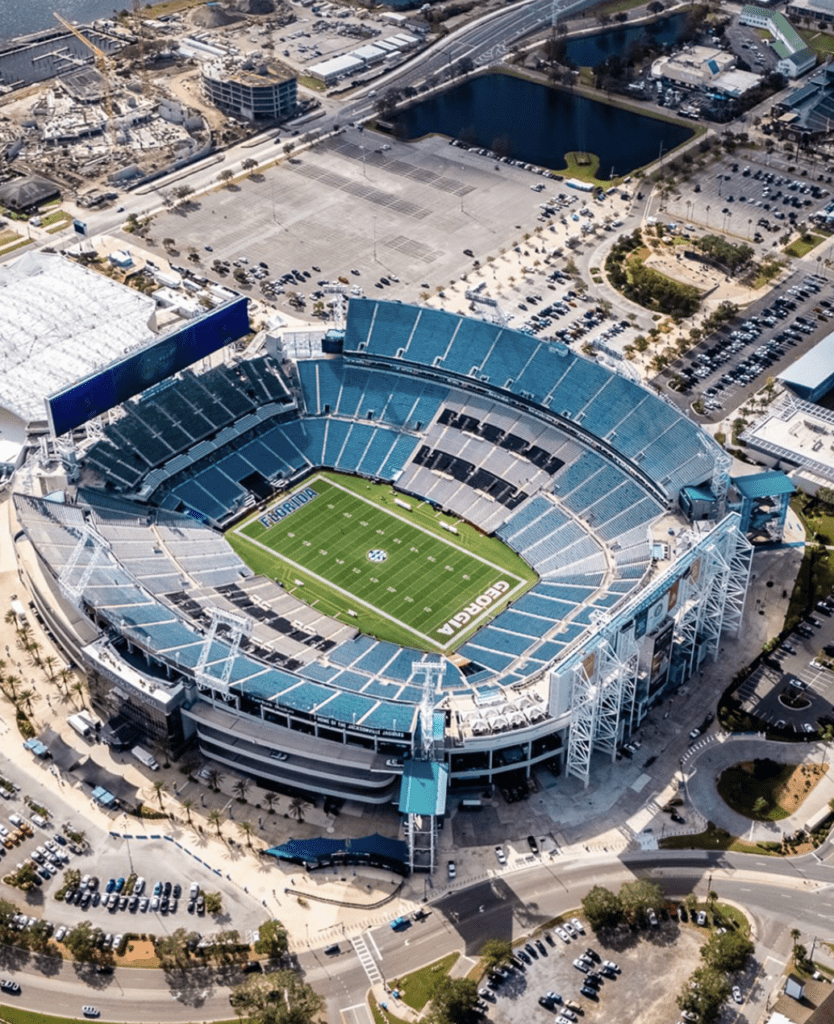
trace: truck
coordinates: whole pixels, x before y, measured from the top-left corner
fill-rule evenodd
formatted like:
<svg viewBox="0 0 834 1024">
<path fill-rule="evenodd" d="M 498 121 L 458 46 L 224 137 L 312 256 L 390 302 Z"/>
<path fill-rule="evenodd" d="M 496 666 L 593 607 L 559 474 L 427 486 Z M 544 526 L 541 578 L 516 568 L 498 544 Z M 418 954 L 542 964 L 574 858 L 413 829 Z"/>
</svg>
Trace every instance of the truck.
<svg viewBox="0 0 834 1024">
<path fill-rule="evenodd" d="M 21 601 L 14 597 L 11 602 L 11 608 L 19 628 L 24 628 L 27 624 L 27 616 L 25 608 Z"/>
<path fill-rule="evenodd" d="M 131 753 L 138 761 L 154 771 L 159 770 L 159 765 L 153 755 L 142 747 L 137 745 L 131 749 Z"/>
<path fill-rule="evenodd" d="M 67 722 L 82 738 L 89 739 L 93 736 L 94 730 L 86 717 L 82 717 L 80 713 L 68 717 Z"/>
</svg>

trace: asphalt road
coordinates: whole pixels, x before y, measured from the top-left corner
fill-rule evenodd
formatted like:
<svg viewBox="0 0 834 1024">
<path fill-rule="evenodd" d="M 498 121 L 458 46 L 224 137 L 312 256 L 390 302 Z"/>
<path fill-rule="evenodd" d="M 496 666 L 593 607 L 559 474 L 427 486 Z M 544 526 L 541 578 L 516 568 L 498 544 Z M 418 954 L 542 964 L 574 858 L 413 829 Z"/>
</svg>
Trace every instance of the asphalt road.
<svg viewBox="0 0 834 1024">
<path fill-rule="evenodd" d="M 816 854 L 790 861 L 721 853 L 664 851 L 627 855 L 623 858 L 587 856 L 567 863 L 555 858 L 439 899 L 426 920 L 397 933 L 384 926 L 362 936 L 384 977 L 391 979 L 454 950 L 474 953 L 486 936 L 516 937 L 577 905 L 586 891 L 595 884 L 615 885 L 639 872 L 656 879 L 672 897 L 714 888 L 721 898 L 743 904 L 754 921 L 758 941 L 767 947 L 794 926 L 814 935 L 834 918 L 834 854 L 828 843 Z M 218 977 L 201 970 L 169 977 L 159 970 L 119 969 L 106 976 L 80 974 L 72 964 L 39 963 L 32 957 L 16 961 L 14 951 L 1 949 L 0 964 L 4 974 L 17 978 L 23 989 L 15 1004 L 48 1013 L 58 1002 L 65 1013 L 79 1012 L 83 1004 L 97 1005 L 105 1021 L 168 1022 L 227 1019 L 230 1015 L 229 986 L 241 980 L 237 972 Z M 350 944 L 344 941 L 340 957 L 330 960 L 317 951 L 298 957 L 308 981 L 327 997 L 330 1020 L 339 1020 L 339 1010 L 363 1002 L 370 982 Z"/>
</svg>

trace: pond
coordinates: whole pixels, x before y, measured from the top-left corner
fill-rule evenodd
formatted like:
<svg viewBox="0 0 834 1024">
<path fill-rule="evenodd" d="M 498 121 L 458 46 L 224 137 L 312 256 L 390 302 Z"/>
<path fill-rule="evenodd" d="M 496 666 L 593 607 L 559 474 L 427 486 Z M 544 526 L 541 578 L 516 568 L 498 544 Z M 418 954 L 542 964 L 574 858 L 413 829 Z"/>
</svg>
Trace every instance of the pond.
<svg viewBox="0 0 834 1024">
<path fill-rule="evenodd" d="M 599 178 L 624 175 L 656 159 L 661 148 L 664 154 L 692 137 L 694 129 L 682 124 L 672 123 L 585 97 L 562 88 L 552 88 L 512 75 L 496 73 L 473 78 L 400 111 L 396 119 L 398 135 L 411 140 L 430 133 L 438 133 L 521 160 L 558 171 L 566 169 L 565 154 L 572 152 L 595 154 L 599 159 Z"/>
<path fill-rule="evenodd" d="M 671 45 L 677 42 L 686 28 L 688 16 L 685 12 L 661 20 L 640 25 L 622 25 L 591 35 L 579 38 L 565 40 L 565 51 L 568 61 L 578 67 L 595 67 L 614 54 L 625 56 L 631 46 L 646 36 L 655 44 Z"/>
</svg>

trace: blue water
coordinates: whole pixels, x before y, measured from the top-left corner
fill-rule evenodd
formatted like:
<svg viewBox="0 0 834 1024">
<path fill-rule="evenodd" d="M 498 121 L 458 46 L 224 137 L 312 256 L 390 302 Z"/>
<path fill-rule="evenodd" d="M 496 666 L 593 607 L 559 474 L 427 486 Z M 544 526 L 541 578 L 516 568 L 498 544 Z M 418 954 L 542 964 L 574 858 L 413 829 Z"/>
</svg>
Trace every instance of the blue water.
<svg viewBox="0 0 834 1024">
<path fill-rule="evenodd" d="M 0 0 L 0 41 L 41 31 L 59 25 L 51 13 L 56 11 L 69 20 L 84 23 L 103 17 L 112 17 L 114 12 L 125 8 L 132 9 L 132 3 L 121 3 L 116 6 L 113 0 Z"/>
<path fill-rule="evenodd" d="M 437 133 L 464 140 L 470 144 L 503 152 L 511 157 L 556 170 L 565 167 L 564 154 L 573 151 L 590 152 L 600 157 L 599 178 L 622 175 L 656 159 L 661 142 L 665 153 L 690 138 L 694 131 L 687 126 L 670 123 L 584 97 L 563 89 L 550 88 L 512 75 L 490 74 L 466 81 L 442 93 L 417 103 L 397 116 L 398 131 L 406 138 L 413 139 L 429 133 Z"/>
<path fill-rule="evenodd" d="M 627 25 L 619 26 L 585 37 L 566 41 L 566 55 L 570 62 L 579 67 L 595 67 L 614 54 L 625 56 L 630 46 L 646 35 L 656 44 L 674 44 L 682 35 L 687 23 L 687 14 L 681 13 L 664 19 L 643 25 Z"/>
</svg>

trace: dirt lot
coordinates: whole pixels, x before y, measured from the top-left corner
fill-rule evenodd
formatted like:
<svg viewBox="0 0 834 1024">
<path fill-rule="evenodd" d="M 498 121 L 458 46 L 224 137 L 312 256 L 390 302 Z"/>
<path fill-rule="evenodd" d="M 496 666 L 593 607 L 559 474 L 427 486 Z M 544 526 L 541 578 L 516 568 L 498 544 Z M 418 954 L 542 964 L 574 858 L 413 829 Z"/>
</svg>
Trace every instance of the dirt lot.
<svg viewBox="0 0 834 1024">
<path fill-rule="evenodd" d="M 685 980 L 700 963 L 699 949 L 709 933 L 692 925 L 664 921 L 659 928 L 630 933 L 611 945 L 603 945 L 589 932 L 567 946 L 553 934 L 557 946 L 544 945 L 548 953 L 535 959 L 522 975 L 517 973 L 498 990 L 487 1019 L 498 1024 L 528 1024 L 553 1020 L 552 1013 L 538 1005 L 538 998 L 550 989 L 583 1007 L 582 1022 L 638 1021 L 642 1024 L 669 1024 L 670 1020 L 680 1019 L 675 998 Z M 598 1001 L 594 1002 L 579 994 L 582 976 L 571 962 L 588 947 L 594 948 L 603 959 L 611 959 L 620 965 L 621 972 L 616 979 L 604 981 Z"/>
</svg>

